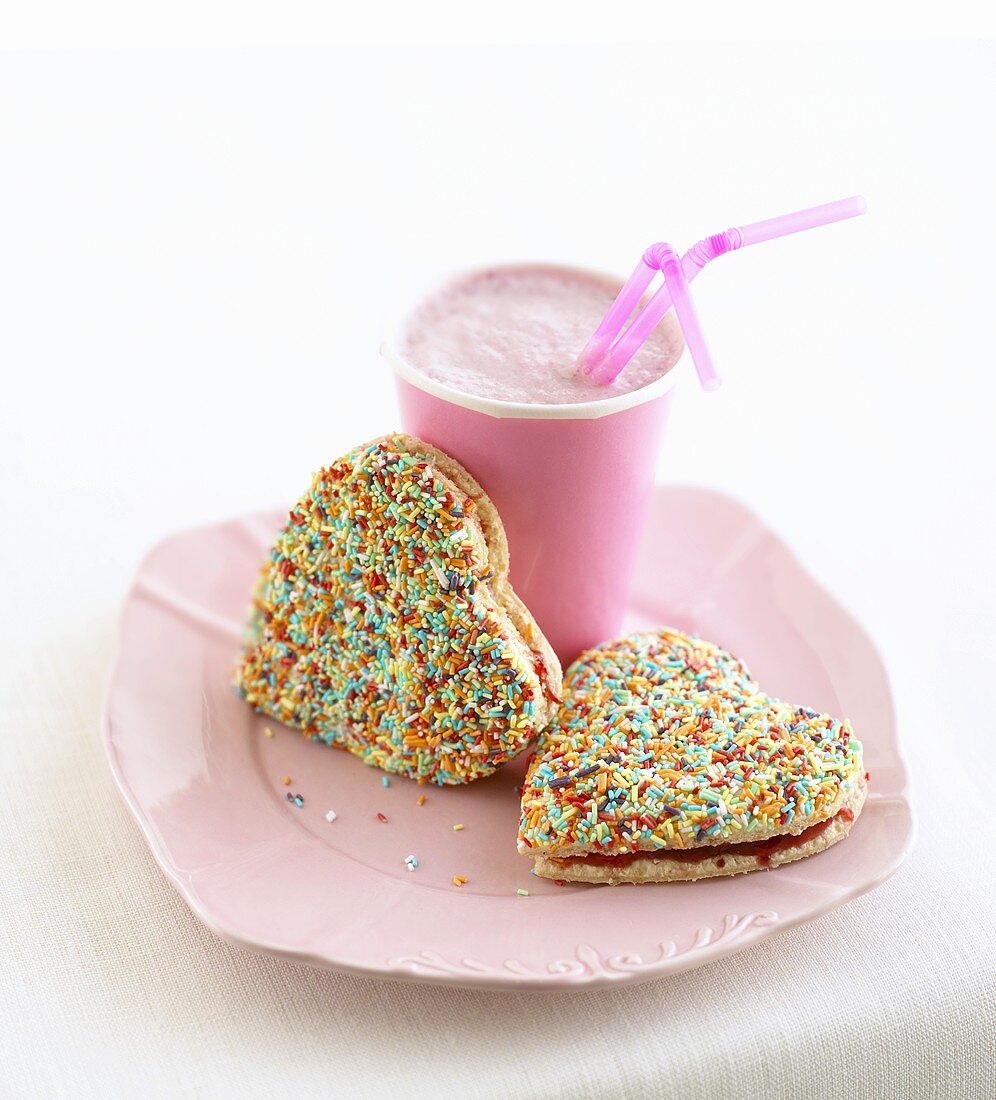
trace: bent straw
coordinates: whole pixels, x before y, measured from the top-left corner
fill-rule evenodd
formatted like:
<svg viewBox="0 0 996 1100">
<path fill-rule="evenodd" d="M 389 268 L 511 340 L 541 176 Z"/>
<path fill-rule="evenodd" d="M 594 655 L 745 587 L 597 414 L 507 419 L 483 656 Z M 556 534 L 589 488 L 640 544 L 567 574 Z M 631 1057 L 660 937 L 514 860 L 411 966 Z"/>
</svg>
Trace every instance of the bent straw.
<svg viewBox="0 0 996 1100">
<path fill-rule="evenodd" d="M 603 353 L 601 363 L 589 367 L 587 372 L 594 381 L 604 384 L 612 382 L 621 372 L 657 326 L 671 307 L 672 302 L 669 288 L 665 282 L 653 295 L 643 310 L 630 324 L 610 349 Z M 681 269 L 687 281 L 691 282 L 711 259 L 740 247 L 739 239 L 732 236 L 739 231 L 735 229 L 700 240 L 685 253 L 680 262 Z"/>
<path fill-rule="evenodd" d="M 660 322 L 673 303 L 667 282 L 659 288 L 647 304 L 619 337 L 619 331 L 654 277 L 654 247 L 646 251 L 637 267 L 579 357 L 580 369 L 595 381 L 606 384 L 614 380 Z M 700 240 L 681 257 L 680 266 L 685 279 L 690 283 L 708 262 L 720 255 L 743 247 L 860 215 L 868 209 L 861 195 L 847 198 L 725 231 Z"/>
</svg>

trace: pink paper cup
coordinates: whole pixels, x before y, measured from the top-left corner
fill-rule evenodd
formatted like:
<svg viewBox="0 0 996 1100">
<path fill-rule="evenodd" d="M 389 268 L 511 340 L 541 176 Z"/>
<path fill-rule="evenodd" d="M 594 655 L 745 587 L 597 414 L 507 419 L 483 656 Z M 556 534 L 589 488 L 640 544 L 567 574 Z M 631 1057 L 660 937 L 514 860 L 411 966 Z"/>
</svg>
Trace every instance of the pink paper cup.
<svg viewBox="0 0 996 1100">
<path fill-rule="evenodd" d="M 565 668 L 583 650 L 618 635 L 635 568 L 636 558 L 674 388 L 685 368 L 685 355 L 662 377 L 645 388 L 591 402 L 568 404 L 530 404 L 493 400 L 458 391 L 417 372 L 399 353 L 400 339 L 390 339 L 380 349 L 395 374 L 403 430 L 456 458 L 479 482 L 498 508 L 509 542 L 511 584 L 537 620 Z"/>
</svg>

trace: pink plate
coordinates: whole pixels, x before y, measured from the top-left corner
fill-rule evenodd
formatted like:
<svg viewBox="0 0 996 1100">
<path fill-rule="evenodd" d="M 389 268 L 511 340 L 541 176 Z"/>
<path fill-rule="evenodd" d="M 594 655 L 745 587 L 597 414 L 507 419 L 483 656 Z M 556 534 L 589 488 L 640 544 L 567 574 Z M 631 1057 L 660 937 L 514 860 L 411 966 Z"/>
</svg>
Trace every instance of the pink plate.
<svg viewBox="0 0 996 1100">
<path fill-rule="evenodd" d="M 514 847 L 522 763 L 462 789 L 426 787 L 395 777 L 386 788 L 380 771 L 255 715 L 235 696 L 230 680 L 246 604 L 259 566 L 283 518 L 270 512 L 176 535 L 155 548 L 142 565 L 123 611 L 120 650 L 105 702 L 104 737 L 114 777 L 160 864 L 202 922 L 229 941 L 299 961 L 368 975 L 497 988 L 541 988 L 622 985 L 703 964 L 827 911 L 877 885 L 897 869 L 912 841 L 913 823 L 905 768 L 897 742 L 891 692 L 881 659 L 863 630 L 802 568 L 779 539 L 739 503 L 706 489 L 666 487 L 655 492 L 627 627 L 669 624 L 700 633 L 742 655 L 767 691 L 787 699 L 851 718 L 865 746 L 871 795 L 848 840 L 804 862 L 735 878 L 645 887 L 559 886 L 535 877 Z M 409 853 L 420 860 L 416 871 L 405 869 Z M 456 873 L 470 880 L 460 889 L 451 884 Z M 288 793 L 303 796 L 302 808 L 287 800 Z"/>
</svg>

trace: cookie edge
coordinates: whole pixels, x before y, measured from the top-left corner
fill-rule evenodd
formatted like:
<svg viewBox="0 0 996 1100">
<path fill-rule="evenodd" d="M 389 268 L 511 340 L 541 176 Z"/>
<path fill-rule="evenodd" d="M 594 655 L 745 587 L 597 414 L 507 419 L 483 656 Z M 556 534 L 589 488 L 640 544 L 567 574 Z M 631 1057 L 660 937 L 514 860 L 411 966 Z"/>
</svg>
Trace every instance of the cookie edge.
<svg viewBox="0 0 996 1100">
<path fill-rule="evenodd" d="M 735 843 L 725 848 L 723 855 L 693 863 L 663 863 L 649 855 L 645 858 L 637 857 L 626 865 L 618 868 L 596 864 L 565 867 L 557 863 L 555 858 L 540 854 L 533 857 L 536 876 L 564 881 L 614 885 L 662 882 L 696 881 L 707 878 L 724 877 L 770 869 L 818 854 L 845 839 L 861 814 L 867 795 L 867 782 L 863 778 L 839 801 L 834 812 L 822 819 L 832 823 L 815 838 L 795 848 L 772 853 L 767 863 L 761 863 L 757 856 L 736 855 Z M 794 834 L 785 830 L 767 834 L 766 839 Z M 846 820 L 840 817 L 840 810 L 850 809 L 852 816 Z M 722 867 L 717 863 L 720 858 L 724 861 Z"/>
<path fill-rule="evenodd" d="M 488 594 L 519 656 L 535 675 L 540 688 L 534 723 L 538 735 L 552 719 L 563 691 L 563 673 L 559 660 L 536 620 L 513 588 L 509 580 L 510 557 L 506 532 L 497 508 L 483 487 L 459 461 L 433 445 L 405 433 L 395 433 L 374 439 L 356 450 L 382 444 L 425 460 L 463 495 L 474 499 L 476 508 L 473 519 L 480 527 L 493 578 L 478 583 Z M 542 661 L 545 676 L 540 675 L 536 657 Z"/>
</svg>

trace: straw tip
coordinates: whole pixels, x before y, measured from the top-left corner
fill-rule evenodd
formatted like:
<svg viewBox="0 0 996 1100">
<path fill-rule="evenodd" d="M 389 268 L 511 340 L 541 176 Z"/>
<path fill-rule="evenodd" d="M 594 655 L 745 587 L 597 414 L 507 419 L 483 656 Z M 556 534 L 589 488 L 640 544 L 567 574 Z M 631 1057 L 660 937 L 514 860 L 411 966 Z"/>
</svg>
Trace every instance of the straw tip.
<svg viewBox="0 0 996 1100">
<path fill-rule="evenodd" d="M 606 340 L 598 338 L 597 333 L 588 343 L 578 356 L 575 362 L 575 368 L 580 374 L 589 375 L 603 362 L 606 352 Z"/>
<path fill-rule="evenodd" d="M 705 392 L 710 393 L 717 391 L 722 385 L 722 379 L 714 376 L 700 380 L 702 388 Z"/>
<path fill-rule="evenodd" d="M 856 215 L 862 215 L 866 213 L 868 208 L 866 199 L 860 195 L 855 195 L 850 200 L 853 206 Z"/>
</svg>

